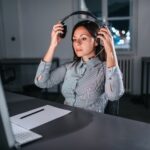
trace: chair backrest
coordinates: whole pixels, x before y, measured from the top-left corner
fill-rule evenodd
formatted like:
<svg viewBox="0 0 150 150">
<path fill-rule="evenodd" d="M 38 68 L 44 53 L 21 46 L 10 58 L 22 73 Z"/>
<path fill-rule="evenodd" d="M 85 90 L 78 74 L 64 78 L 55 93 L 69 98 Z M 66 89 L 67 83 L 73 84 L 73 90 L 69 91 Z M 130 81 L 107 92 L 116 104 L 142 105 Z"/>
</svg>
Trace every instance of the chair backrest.
<svg viewBox="0 0 150 150">
<path fill-rule="evenodd" d="M 114 115 L 119 115 L 119 100 L 113 101 L 111 101 L 109 100 L 104 111 L 104 113 Z"/>
</svg>

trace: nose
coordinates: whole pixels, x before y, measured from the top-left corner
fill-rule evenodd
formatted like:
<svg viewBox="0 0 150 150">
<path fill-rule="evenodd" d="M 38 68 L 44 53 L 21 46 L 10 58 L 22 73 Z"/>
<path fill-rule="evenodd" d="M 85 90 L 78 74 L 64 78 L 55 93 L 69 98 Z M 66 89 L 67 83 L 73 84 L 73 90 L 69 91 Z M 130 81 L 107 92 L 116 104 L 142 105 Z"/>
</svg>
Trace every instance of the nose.
<svg viewBox="0 0 150 150">
<path fill-rule="evenodd" d="M 82 43 L 80 39 L 77 39 L 76 41 L 76 45 L 81 45 Z"/>
</svg>

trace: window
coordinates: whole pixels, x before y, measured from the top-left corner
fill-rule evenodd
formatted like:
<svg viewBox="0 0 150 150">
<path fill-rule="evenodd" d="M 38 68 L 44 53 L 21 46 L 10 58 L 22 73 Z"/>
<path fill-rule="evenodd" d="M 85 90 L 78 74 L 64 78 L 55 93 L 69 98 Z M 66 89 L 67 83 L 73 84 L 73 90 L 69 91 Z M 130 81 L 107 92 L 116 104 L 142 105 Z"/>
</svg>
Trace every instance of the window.
<svg viewBox="0 0 150 150">
<path fill-rule="evenodd" d="M 81 10 L 91 11 L 97 17 L 101 23 L 102 22 L 103 22 L 108 25 L 113 37 L 115 45 L 115 48 L 118 50 L 125 51 L 123 50 L 127 51 L 131 50 L 131 41 L 132 43 L 131 34 L 131 15 L 132 17 L 131 10 L 131 4 L 132 0 L 92 0 L 79 0 L 80 11 Z"/>
</svg>

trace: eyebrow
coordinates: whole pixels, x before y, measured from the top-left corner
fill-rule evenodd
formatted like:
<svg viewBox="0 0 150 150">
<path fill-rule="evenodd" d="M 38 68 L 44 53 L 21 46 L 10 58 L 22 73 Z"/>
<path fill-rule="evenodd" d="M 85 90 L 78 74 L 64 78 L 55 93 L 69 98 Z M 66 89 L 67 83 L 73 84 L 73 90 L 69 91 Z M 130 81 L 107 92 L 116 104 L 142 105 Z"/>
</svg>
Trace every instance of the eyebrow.
<svg viewBox="0 0 150 150">
<path fill-rule="evenodd" d="M 88 36 L 89 38 L 90 35 L 85 34 L 81 34 L 80 37 L 84 36 Z M 74 39 L 76 36 L 73 36 Z"/>
</svg>

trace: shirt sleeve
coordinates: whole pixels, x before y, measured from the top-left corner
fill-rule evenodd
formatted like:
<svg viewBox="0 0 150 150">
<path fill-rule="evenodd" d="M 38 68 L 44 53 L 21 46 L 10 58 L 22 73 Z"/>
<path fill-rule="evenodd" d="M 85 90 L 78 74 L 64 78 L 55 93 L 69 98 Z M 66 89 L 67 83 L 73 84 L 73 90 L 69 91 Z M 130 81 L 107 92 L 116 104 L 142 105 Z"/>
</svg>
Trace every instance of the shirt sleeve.
<svg viewBox="0 0 150 150">
<path fill-rule="evenodd" d="M 113 66 L 115 67 L 107 68 L 106 66 L 106 74 L 105 89 L 105 93 L 107 97 L 110 101 L 118 100 L 124 93 L 124 87 L 123 83 L 122 74 L 120 70 L 119 66 Z"/>
<path fill-rule="evenodd" d="M 103 65 L 104 67 L 102 72 L 100 72 L 100 76 L 101 75 L 103 71 L 105 78 L 105 86 L 104 84 L 105 88 L 104 93 L 102 93 L 98 99 L 93 104 L 88 107 L 89 110 L 93 110 L 95 111 L 104 113 L 108 100 L 112 101 L 119 100 L 119 98 L 123 95 L 124 91 L 123 81 L 122 78 L 122 74 L 120 70 L 119 66 L 111 67 L 112 68 L 107 68 L 105 62 Z"/>
<path fill-rule="evenodd" d="M 59 67 L 52 71 L 51 72 L 51 68 L 52 62 L 45 62 L 41 60 L 41 61 L 38 67 L 34 81 L 34 82 L 36 85 L 37 86 L 41 88 L 48 88 L 53 87 L 53 86 L 58 84 L 62 82 L 64 79 L 66 73 L 66 69 L 67 70 L 65 65 L 63 65 Z"/>
</svg>

